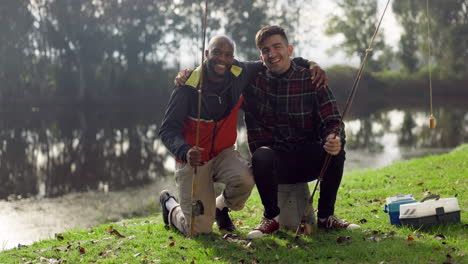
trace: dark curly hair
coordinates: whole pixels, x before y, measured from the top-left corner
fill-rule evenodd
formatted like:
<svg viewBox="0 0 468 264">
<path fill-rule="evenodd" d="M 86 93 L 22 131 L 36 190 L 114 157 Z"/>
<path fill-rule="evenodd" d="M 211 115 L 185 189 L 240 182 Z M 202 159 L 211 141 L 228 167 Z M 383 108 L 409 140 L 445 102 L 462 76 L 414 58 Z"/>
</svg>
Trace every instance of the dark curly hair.
<svg viewBox="0 0 468 264">
<path fill-rule="evenodd" d="M 285 40 L 287 45 L 289 45 L 288 39 L 286 35 L 285 31 L 282 27 L 275 25 L 270 25 L 262 28 L 257 32 L 255 39 L 256 45 L 259 50 L 261 48 L 260 47 L 264 40 L 271 36 L 275 35 L 279 35 Z"/>
</svg>

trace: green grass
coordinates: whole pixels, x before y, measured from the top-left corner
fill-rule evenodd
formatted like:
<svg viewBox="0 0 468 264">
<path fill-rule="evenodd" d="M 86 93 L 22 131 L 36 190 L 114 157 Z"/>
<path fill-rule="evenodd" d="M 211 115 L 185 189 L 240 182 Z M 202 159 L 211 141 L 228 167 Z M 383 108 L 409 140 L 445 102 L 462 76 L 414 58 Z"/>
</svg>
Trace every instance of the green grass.
<svg viewBox="0 0 468 264">
<path fill-rule="evenodd" d="M 212 234 L 198 236 L 192 239 L 186 238 L 174 230 L 165 228 L 159 213 L 147 218 L 130 219 L 116 223 L 110 223 L 86 230 L 70 230 L 52 239 L 37 242 L 30 246 L 0 252 L 0 263 L 100 263 L 377 263 L 468 263 L 465 255 L 468 249 L 468 236 L 466 220 L 468 203 L 464 196 L 467 188 L 468 162 L 468 145 L 464 145 L 449 154 L 416 159 L 406 162 L 397 163 L 384 169 L 355 171 L 345 175 L 338 196 L 336 207 L 336 214 L 353 222 L 362 222 L 362 230 L 333 232 L 316 231 L 313 235 L 296 240 L 292 232 L 281 231 L 272 236 L 253 241 L 245 240 L 247 232 L 257 224 L 262 214 L 262 208 L 258 194 L 255 190 L 243 211 L 231 213 L 239 230 L 233 236 L 225 237 L 216 231 Z M 391 226 L 387 216 L 382 210 L 386 197 L 398 194 L 411 194 L 419 200 L 430 194 L 438 194 L 444 198 L 457 196 L 462 212 L 462 223 L 434 227 L 428 230 L 414 230 L 404 227 Z M 350 241 L 339 243 L 337 238 L 350 236 Z M 111 233 L 110 225 L 125 237 L 119 237 L 116 232 Z"/>
</svg>

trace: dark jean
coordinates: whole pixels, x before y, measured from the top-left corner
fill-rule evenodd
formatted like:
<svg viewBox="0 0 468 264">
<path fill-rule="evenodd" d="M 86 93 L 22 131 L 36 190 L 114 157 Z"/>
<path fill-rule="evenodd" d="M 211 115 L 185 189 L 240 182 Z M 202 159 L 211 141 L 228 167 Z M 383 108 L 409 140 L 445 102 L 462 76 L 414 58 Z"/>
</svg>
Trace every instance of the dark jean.
<svg viewBox="0 0 468 264">
<path fill-rule="evenodd" d="M 321 145 L 317 144 L 312 144 L 299 147 L 295 152 L 280 151 L 272 149 L 268 147 L 262 147 L 257 149 L 252 156 L 252 168 L 255 181 L 265 210 L 263 215 L 267 218 L 271 219 L 279 215 L 280 211 L 278 204 L 278 184 L 291 184 L 303 182 L 308 182 L 317 179 L 323 166 L 326 153 Z M 345 156 L 344 150 L 337 155 L 332 157 L 331 161 L 320 185 L 320 197 L 318 203 L 318 218 L 325 218 L 334 214 L 334 207 L 338 190 L 342 179 Z"/>
</svg>

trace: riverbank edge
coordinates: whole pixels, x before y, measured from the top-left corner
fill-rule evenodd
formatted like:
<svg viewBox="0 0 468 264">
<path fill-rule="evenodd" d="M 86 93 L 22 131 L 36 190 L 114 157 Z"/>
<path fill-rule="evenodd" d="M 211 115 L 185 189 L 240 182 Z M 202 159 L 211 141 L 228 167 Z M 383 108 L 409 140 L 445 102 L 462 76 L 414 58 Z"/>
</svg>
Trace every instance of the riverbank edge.
<svg viewBox="0 0 468 264">
<path fill-rule="evenodd" d="M 110 223 L 87 229 L 73 229 L 57 235 L 55 239 L 40 240 L 32 245 L 4 251 L 0 253 L 0 263 L 74 263 L 78 262 L 91 263 L 172 263 L 177 262 L 200 263 L 262 263 L 281 263 L 282 259 L 294 257 L 300 263 L 307 263 L 312 255 L 319 263 L 382 263 L 441 263 L 448 260 L 452 263 L 462 263 L 468 250 L 467 223 L 466 225 L 468 203 L 464 196 L 467 188 L 468 162 L 468 144 L 464 144 L 447 154 L 430 156 L 396 163 L 382 169 L 353 171 L 345 175 L 338 196 L 336 207 L 339 216 L 362 225 L 361 231 L 319 232 L 311 237 L 302 238 L 299 244 L 292 233 L 282 231 L 277 235 L 254 241 L 245 240 L 247 232 L 256 225 L 262 214 L 261 202 L 255 190 L 243 211 L 231 213 L 238 230 L 232 236 L 222 236 L 216 229 L 214 234 L 198 236 L 194 239 L 186 239 L 179 232 L 164 228 L 159 211 L 150 217 L 142 218 L 131 218 L 120 222 Z M 443 198 L 457 197 L 461 208 L 462 224 L 440 226 L 427 230 L 412 230 L 406 227 L 398 228 L 389 225 L 388 216 L 381 211 L 386 197 L 393 195 L 412 193 L 418 201 L 429 194 L 440 194 Z"/>
</svg>

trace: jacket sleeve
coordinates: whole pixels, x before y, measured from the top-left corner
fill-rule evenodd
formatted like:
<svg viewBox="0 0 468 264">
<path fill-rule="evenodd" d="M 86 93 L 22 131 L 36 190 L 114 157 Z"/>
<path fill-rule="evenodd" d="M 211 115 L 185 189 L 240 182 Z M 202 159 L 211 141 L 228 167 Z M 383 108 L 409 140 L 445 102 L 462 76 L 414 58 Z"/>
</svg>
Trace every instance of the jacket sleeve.
<svg viewBox="0 0 468 264">
<path fill-rule="evenodd" d="M 245 62 L 240 62 L 241 66 L 242 64 L 246 72 L 246 75 L 247 83 L 250 83 L 264 67 L 263 63 L 260 61 L 249 61 Z"/>
<path fill-rule="evenodd" d="M 297 65 L 303 67 L 307 69 L 309 68 L 309 61 L 301 57 L 296 57 L 291 60 Z"/>
<path fill-rule="evenodd" d="M 345 142 L 345 137 L 344 124 L 341 120 L 341 115 L 338 109 L 337 103 L 335 98 L 331 90 L 328 86 L 322 86 L 317 89 L 318 105 L 319 109 L 318 112 L 320 120 L 323 126 L 322 135 L 321 134 L 323 142 L 325 142 L 328 135 L 332 133 L 337 131 L 338 128 L 340 128 L 339 135 L 342 140 L 343 145 Z"/>
<path fill-rule="evenodd" d="M 182 135 L 182 131 L 185 121 L 188 116 L 190 104 L 189 103 L 190 95 L 189 90 L 185 87 L 176 86 L 171 95 L 169 101 L 159 132 L 159 137 L 167 149 L 178 159 L 186 162 L 186 155 L 191 146 L 187 142 Z"/>
</svg>

